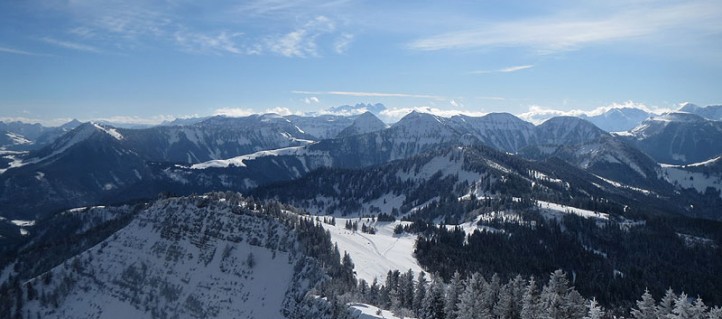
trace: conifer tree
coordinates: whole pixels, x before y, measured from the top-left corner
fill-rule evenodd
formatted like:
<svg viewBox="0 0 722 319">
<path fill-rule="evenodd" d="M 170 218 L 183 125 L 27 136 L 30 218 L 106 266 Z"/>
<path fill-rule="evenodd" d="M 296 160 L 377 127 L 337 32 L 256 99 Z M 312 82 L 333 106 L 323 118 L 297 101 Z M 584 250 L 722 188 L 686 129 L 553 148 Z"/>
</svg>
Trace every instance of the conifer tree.
<svg viewBox="0 0 722 319">
<path fill-rule="evenodd" d="M 711 308 L 708 313 L 708 318 L 711 319 L 722 319 L 722 308 L 718 307 L 720 306 L 714 306 L 716 307 Z"/>
<path fill-rule="evenodd" d="M 421 319 L 445 319 L 444 310 L 444 286 L 441 280 L 434 280 L 429 288 L 423 301 L 420 316 Z"/>
<path fill-rule="evenodd" d="M 588 304 L 588 310 L 587 315 L 583 318 L 586 319 L 600 319 L 604 316 L 604 312 L 602 307 L 598 304 L 595 298 L 593 298 Z"/>
<path fill-rule="evenodd" d="M 498 297 L 501 285 L 500 280 L 498 274 L 494 273 L 492 277 L 490 282 L 484 285 L 484 290 L 482 294 L 482 311 L 488 312 L 490 314 L 494 314 L 493 309 Z"/>
<path fill-rule="evenodd" d="M 631 311 L 632 316 L 636 319 L 657 319 L 657 314 L 655 304 L 655 300 L 646 288 L 644 294 L 642 295 L 642 299 L 636 302 L 637 308 Z"/>
<path fill-rule="evenodd" d="M 513 310 L 512 290 L 511 283 L 501 286 L 496 304 L 493 308 L 493 313 L 496 318 L 503 319 L 511 319 Z"/>
<path fill-rule="evenodd" d="M 672 311 L 672 317 L 670 318 L 677 319 L 694 319 L 692 312 L 692 306 L 689 302 L 688 297 L 683 291 L 675 301 L 673 310 Z"/>
<path fill-rule="evenodd" d="M 666 292 L 662 299 L 660 300 L 659 304 L 656 308 L 657 312 L 657 318 L 664 319 L 668 319 L 672 315 L 672 311 L 674 307 L 674 302 L 677 297 L 673 290 L 670 287 Z"/>
<path fill-rule="evenodd" d="M 379 289 L 378 282 L 376 278 L 375 277 L 369 289 L 368 295 L 367 299 L 369 303 L 375 305 L 379 305 Z"/>
<path fill-rule="evenodd" d="M 544 287 L 540 296 L 540 310 L 543 311 L 545 317 L 552 319 L 558 319 L 565 318 L 565 312 L 566 305 L 565 298 L 566 294 L 569 289 L 568 279 L 566 278 L 566 274 L 561 270 L 557 270 L 552 273 L 548 282 Z"/>
<path fill-rule="evenodd" d="M 563 310 L 565 318 L 581 318 L 587 314 L 586 300 L 582 297 L 580 293 L 572 288 L 571 288 L 565 297 L 564 300 Z"/>
<path fill-rule="evenodd" d="M 414 295 L 414 300 L 413 307 L 417 317 L 419 314 L 419 310 L 422 308 L 424 299 L 426 296 L 426 291 L 427 281 L 424 272 L 420 272 L 417 283 Z"/>
<path fill-rule="evenodd" d="M 480 274 L 474 273 L 468 280 L 465 288 L 459 299 L 458 308 L 456 314 L 456 318 L 461 319 L 477 319 L 481 318 L 481 313 L 477 311 L 478 305 L 480 298 L 481 286 L 483 285 Z"/>
<path fill-rule="evenodd" d="M 410 269 L 404 274 L 400 276 L 399 283 L 399 292 L 401 299 L 401 306 L 410 310 L 413 306 L 414 294 L 414 272 Z"/>
<path fill-rule="evenodd" d="M 459 298 L 464 291 L 463 282 L 460 274 L 457 270 L 452 278 L 447 288 L 446 294 L 445 305 L 444 311 L 447 319 L 456 319 L 457 317 Z"/>
<path fill-rule="evenodd" d="M 704 304 L 703 300 L 698 296 L 696 300 L 694 302 L 691 309 L 692 317 L 695 318 L 700 318 L 700 319 L 705 317 L 708 307 Z"/>
<path fill-rule="evenodd" d="M 529 283 L 526 287 L 522 300 L 520 319 L 533 319 L 540 318 L 540 315 L 538 305 L 538 293 L 535 280 L 532 276 L 529 281 Z"/>
</svg>

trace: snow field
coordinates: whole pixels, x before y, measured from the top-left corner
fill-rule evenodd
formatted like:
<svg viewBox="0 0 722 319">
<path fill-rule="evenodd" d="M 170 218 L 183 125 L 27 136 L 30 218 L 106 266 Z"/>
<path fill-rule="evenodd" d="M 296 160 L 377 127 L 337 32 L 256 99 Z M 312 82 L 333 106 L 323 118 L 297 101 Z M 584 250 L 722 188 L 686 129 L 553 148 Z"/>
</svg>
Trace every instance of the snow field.
<svg viewBox="0 0 722 319">
<path fill-rule="evenodd" d="M 324 228 L 330 232 L 332 240 L 337 244 L 341 253 L 348 252 L 354 263 L 358 279 L 364 279 L 370 284 L 375 278 L 382 284 L 389 270 L 397 270 L 404 272 L 410 269 L 417 274 L 423 270 L 413 255 L 417 235 L 408 234 L 394 235 L 394 229 L 397 225 L 410 223 L 401 221 L 389 222 L 371 222 L 371 218 L 336 218 L 336 225 L 323 224 Z M 376 228 L 376 234 L 361 233 L 360 229 L 363 222 Z M 344 228 L 346 221 L 359 222 L 359 230 L 355 232 Z"/>
</svg>

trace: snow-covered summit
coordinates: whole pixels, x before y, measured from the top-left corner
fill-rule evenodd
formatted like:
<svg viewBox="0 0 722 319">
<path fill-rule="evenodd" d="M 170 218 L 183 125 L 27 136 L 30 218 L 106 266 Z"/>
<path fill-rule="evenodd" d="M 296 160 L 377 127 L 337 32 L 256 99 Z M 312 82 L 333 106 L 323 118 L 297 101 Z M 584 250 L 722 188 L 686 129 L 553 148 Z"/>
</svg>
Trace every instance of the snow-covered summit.
<svg viewBox="0 0 722 319">
<path fill-rule="evenodd" d="M 365 112 L 357 117 L 350 126 L 346 128 L 338 134 L 338 137 L 341 137 L 380 131 L 386 128 L 388 126 L 383 122 L 371 112 Z"/>
<path fill-rule="evenodd" d="M 680 104 L 678 111 L 682 112 L 686 112 L 695 114 L 711 120 L 720 121 L 722 120 L 722 105 L 710 105 L 703 107 L 687 102 Z"/>
<path fill-rule="evenodd" d="M 433 114 L 420 112 L 414 110 L 402 118 L 396 123 L 392 125 L 390 129 L 394 131 L 401 131 L 413 136 L 426 136 L 430 137 L 442 135 L 449 135 L 451 131 L 447 125 L 446 126 L 447 119 Z"/>
<path fill-rule="evenodd" d="M 579 144 L 594 140 L 602 136 L 609 134 L 588 121 L 577 117 L 567 116 L 559 116 L 548 120 L 536 127 L 538 142 L 542 144 L 568 145 Z"/>
<path fill-rule="evenodd" d="M 667 112 L 669 113 L 664 113 L 658 116 L 654 116 L 649 119 L 649 121 L 664 122 L 678 122 L 697 123 L 707 121 L 704 117 L 691 113 L 685 112 Z"/>
</svg>

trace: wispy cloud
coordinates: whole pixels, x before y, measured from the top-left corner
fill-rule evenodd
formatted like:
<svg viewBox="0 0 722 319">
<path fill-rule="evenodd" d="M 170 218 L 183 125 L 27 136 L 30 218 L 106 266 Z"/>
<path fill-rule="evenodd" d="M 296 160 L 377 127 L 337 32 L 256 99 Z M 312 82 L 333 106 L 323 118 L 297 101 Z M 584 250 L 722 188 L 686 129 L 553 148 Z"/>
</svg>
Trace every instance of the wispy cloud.
<svg viewBox="0 0 722 319">
<path fill-rule="evenodd" d="M 337 29 L 336 21 L 323 14 L 329 8 L 338 5 L 314 0 L 304 0 L 296 2 L 269 0 L 247 1 L 242 6 L 230 3 L 220 4 L 189 4 L 182 1 L 174 1 L 164 4 L 142 1 L 130 4 L 125 1 L 75 1 L 47 7 L 51 10 L 60 10 L 66 16 L 72 19 L 72 27 L 65 30 L 65 37 L 57 35 L 41 39 L 45 42 L 68 49 L 89 52 L 100 52 L 104 47 L 131 51 L 140 48 L 169 46 L 190 54 L 239 55 L 252 55 L 269 54 L 287 57 L 313 57 L 322 56 L 324 52 L 346 52 L 354 36 L 346 31 Z M 204 11 L 202 15 L 189 15 L 190 10 Z M 304 10 L 292 15 L 293 10 Z M 280 12 L 290 13 L 280 16 Z M 313 8 L 319 8 L 314 13 Z"/>
<path fill-rule="evenodd" d="M 325 16 L 318 16 L 293 31 L 282 35 L 270 37 L 266 39 L 265 43 L 269 51 L 288 57 L 301 57 L 318 56 L 319 54 L 317 41 L 320 36 L 333 32 L 336 27 L 334 22 Z"/>
<path fill-rule="evenodd" d="M 93 46 L 85 44 L 68 41 L 60 40 L 48 37 L 44 37 L 40 39 L 47 43 L 64 48 L 74 50 L 93 53 L 101 53 L 101 50 Z"/>
<path fill-rule="evenodd" d="M 520 66 L 513 66 L 505 68 L 499 70 L 499 72 L 506 73 L 516 72 L 519 71 L 529 69 L 533 67 L 533 65 L 522 65 Z"/>
<path fill-rule="evenodd" d="M 406 115 L 414 111 L 418 112 L 427 113 L 443 117 L 450 117 L 456 115 L 481 116 L 487 114 L 487 112 L 455 109 L 444 109 L 428 106 L 416 106 L 414 107 L 405 107 L 389 108 L 380 112 L 380 116 L 385 122 L 389 123 L 397 121 Z"/>
<path fill-rule="evenodd" d="M 244 15 L 257 16 L 271 16 L 275 17 L 287 15 L 294 16 L 299 16 L 301 13 L 316 12 L 342 7 L 352 1 L 348 0 L 320 1 L 316 0 L 298 0 L 294 1 L 282 0 L 251 0 L 249 1 L 243 1 L 232 10 L 233 12 Z"/>
<path fill-rule="evenodd" d="M 233 117 L 239 117 L 248 116 L 256 113 L 253 109 L 249 108 L 235 108 L 229 107 L 227 108 L 220 108 L 216 109 L 213 113 L 213 115 L 219 115 Z"/>
<path fill-rule="evenodd" d="M 345 53 L 349 48 L 352 42 L 353 42 L 354 36 L 351 34 L 347 33 L 343 33 L 342 35 L 337 38 L 334 44 L 334 49 L 336 53 L 341 54 Z"/>
<path fill-rule="evenodd" d="M 503 47 L 525 47 L 534 49 L 542 53 L 547 53 L 577 49 L 584 46 L 598 43 L 654 36 L 669 36 L 670 31 L 689 30 L 704 31 L 699 35 L 705 35 L 708 31 L 717 32 L 722 31 L 722 9 L 717 1 L 699 1 L 668 5 L 659 5 L 654 8 L 644 7 L 636 8 L 620 7 L 610 13 L 586 12 L 567 13 L 557 16 L 477 25 L 469 28 L 422 38 L 409 43 L 408 47 L 417 50 L 469 49 Z"/>
<path fill-rule="evenodd" d="M 620 103 L 612 103 L 608 105 L 603 105 L 592 109 L 586 110 L 579 109 L 563 110 L 535 105 L 529 106 L 528 111 L 517 115 L 520 118 L 535 124 L 539 124 L 553 117 L 560 116 L 595 116 L 600 115 L 613 109 L 634 108 L 639 109 L 651 114 L 662 114 L 662 113 L 674 111 L 674 109 L 668 107 L 650 106 L 645 104 L 631 101 Z"/>
<path fill-rule="evenodd" d="M 412 98 L 420 98 L 440 100 L 447 100 L 443 96 L 424 94 L 395 93 L 381 92 L 370 92 L 348 91 L 311 91 L 295 90 L 290 92 L 294 94 L 317 95 L 338 95 L 342 96 L 365 97 L 389 97 Z"/>
<path fill-rule="evenodd" d="M 306 113 L 298 111 L 294 111 L 289 108 L 285 107 L 273 107 L 275 108 L 271 108 L 264 110 L 263 114 L 271 113 L 278 114 L 283 116 L 294 115 L 303 115 Z"/>
<path fill-rule="evenodd" d="M 311 97 L 305 97 L 303 100 L 305 104 L 315 104 L 320 102 L 320 101 L 317 97 L 313 96 L 309 96 Z"/>
<path fill-rule="evenodd" d="M 35 53 L 23 50 L 6 47 L 0 47 L 0 52 L 2 53 L 6 53 L 19 55 L 36 56 L 48 56 L 45 54 Z"/>
<path fill-rule="evenodd" d="M 254 51 L 241 47 L 236 40 L 244 35 L 241 33 L 230 33 L 223 31 L 216 34 L 207 34 L 183 31 L 179 31 L 174 34 L 175 42 L 188 52 L 199 53 L 210 53 L 221 54 L 225 53 L 238 54 L 253 54 Z"/>
<path fill-rule="evenodd" d="M 289 32 L 285 33 L 264 36 L 250 35 L 240 32 L 223 31 L 215 32 L 207 32 L 191 31 L 184 28 L 175 32 L 173 36 L 174 42 L 185 51 L 191 53 L 205 53 L 218 54 L 247 55 L 275 54 L 287 57 L 316 57 L 321 55 L 320 40 L 323 36 L 334 33 L 336 29 L 335 21 L 323 16 L 317 16 Z M 334 52 L 339 50 L 338 43 L 334 46 Z"/>
<path fill-rule="evenodd" d="M 477 96 L 476 99 L 483 100 L 501 101 L 507 100 L 506 99 L 505 97 L 495 96 Z"/>
<path fill-rule="evenodd" d="M 499 69 L 495 70 L 481 70 L 470 72 L 473 74 L 480 74 L 501 73 L 510 73 L 525 70 L 530 69 L 534 67 L 534 65 L 522 65 L 518 66 L 512 66 Z"/>
<path fill-rule="evenodd" d="M 48 119 L 25 117 L 14 117 L 11 116 L 7 117 L 0 117 L 0 121 L 5 122 L 20 122 L 33 124 L 37 123 L 47 127 L 52 127 L 61 125 L 71 121 L 71 118 L 52 118 Z"/>
<path fill-rule="evenodd" d="M 294 111 L 289 108 L 280 106 L 279 107 L 269 108 L 259 112 L 251 108 L 229 107 L 223 108 L 219 108 L 213 111 L 213 115 L 218 115 L 232 117 L 244 117 L 256 114 L 266 114 L 271 113 L 278 114 L 283 116 L 292 115 L 302 115 L 305 113 L 298 111 Z"/>
<path fill-rule="evenodd" d="M 118 124 L 135 125 L 158 125 L 165 121 L 171 121 L 178 118 L 185 118 L 198 117 L 198 115 L 175 116 L 171 115 L 159 115 L 143 117 L 141 116 L 116 115 L 116 116 L 97 117 L 89 118 L 78 118 L 79 121 L 83 122 L 87 121 L 106 122 Z M 74 119 L 68 117 L 54 118 L 13 117 L 0 117 L 0 121 L 7 122 L 17 121 L 27 123 L 38 123 L 44 126 L 51 127 L 60 126 Z"/>
</svg>

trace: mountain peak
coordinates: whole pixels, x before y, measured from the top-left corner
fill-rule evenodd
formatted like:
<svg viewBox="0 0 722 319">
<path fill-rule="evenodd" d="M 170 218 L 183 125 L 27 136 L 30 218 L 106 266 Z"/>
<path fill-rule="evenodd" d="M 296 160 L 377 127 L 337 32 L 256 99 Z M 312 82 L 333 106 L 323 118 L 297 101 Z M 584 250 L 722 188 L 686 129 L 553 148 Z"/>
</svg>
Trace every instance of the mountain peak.
<svg viewBox="0 0 722 319">
<path fill-rule="evenodd" d="M 701 108 L 697 105 L 689 102 L 684 102 L 679 105 L 678 111 L 693 113 Z"/>
<path fill-rule="evenodd" d="M 707 121 L 704 117 L 703 117 L 693 113 L 683 112 L 669 112 L 661 115 L 650 118 L 652 121 L 673 122 L 698 123 Z"/>
<path fill-rule="evenodd" d="M 557 116 L 551 118 L 547 120 L 538 126 L 543 126 L 566 125 L 585 125 L 597 127 L 590 122 L 584 119 L 578 117 L 572 116 Z"/>
<path fill-rule="evenodd" d="M 680 112 L 685 112 L 695 114 L 710 120 L 721 121 L 722 119 L 722 105 L 710 105 L 703 107 L 698 106 L 690 103 L 683 103 L 678 110 Z"/>
<path fill-rule="evenodd" d="M 352 125 L 346 128 L 338 134 L 338 137 L 342 137 L 373 132 L 382 130 L 386 128 L 386 124 L 385 124 L 372 113 L 368 111 L 358 116 L 353 122 Z"/>
<path fill-rule="evenodd" d="M 430 113 L 421 112 L 421 111 L 414 110 L 409 113 L 400 119 L 394 126 L 407 125 L 405 124 L 412 123 L 417 124 L 421 123 L 425 123 L 436 124 L 436 123 L 443 124 L 443 120 L 439 117 Z"/>
<path fill-rule="evenodd" d="M 569 116 L 558 116 L 550 119 L 535 128 L 540 140 L 543 144 L 565 145 L 573 145 L 586 143 L 597 139 L 608 134 L 608 133 L 586 120 L 577 117 Z"/>
</svg>

